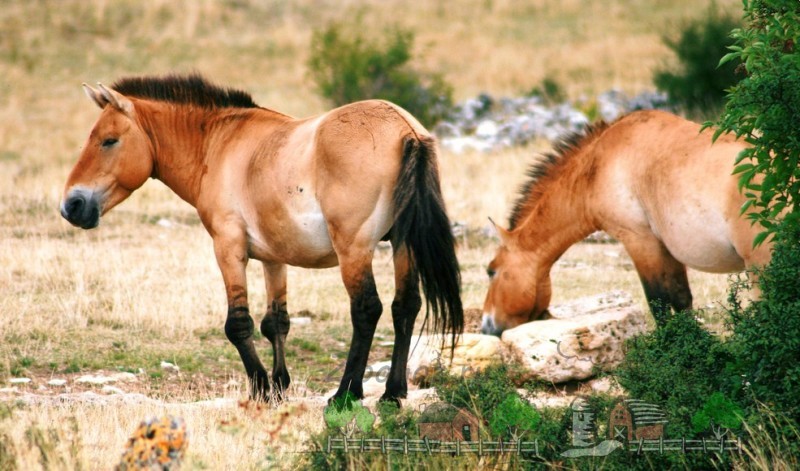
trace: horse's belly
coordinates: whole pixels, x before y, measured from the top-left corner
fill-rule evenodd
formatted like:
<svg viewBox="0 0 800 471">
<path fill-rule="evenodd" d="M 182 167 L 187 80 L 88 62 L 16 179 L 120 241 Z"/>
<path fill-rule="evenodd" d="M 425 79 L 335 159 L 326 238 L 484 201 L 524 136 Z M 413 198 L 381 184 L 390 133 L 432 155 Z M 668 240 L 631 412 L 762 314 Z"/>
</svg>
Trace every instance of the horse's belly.
<svg viewBox="0 0 800 471">
<path fill-rule="evenodd" d="M 291 265 L 312 268 L 322 268 L 336 266 L 338 262 L 327 227 L 327 223 L 321 212 L 299 213 L 293 217 L 296 227 L 294 235 L 296 249 L 294 256 L 296 264 L 288 261 Z"/>
<path fill-rule="evenodd" d="M 327 224 L 321 212 L 311 211 L 292 214 L 290 223 L 281 225 L 277 227 L 273 226 L 264 227 L 257 233 L 249 233 L 250 257 L 264 261 L 278 262 L 305 268 L 326 268 L 338 265 L 338 260 L 328 233 Z"/>
<path fill-rule="evenodd" d="M 672 255 L 683 264 L 696 270 L 713 273 L 727 273 L 740 271 L 744 269 L 744 262 L 727 236 L 727 228 L 716 228 L 712 225 L 685 231 L 689 236 L 671 238 L 668 234 L 662 234 L 665 244 Z"/>
</svg>

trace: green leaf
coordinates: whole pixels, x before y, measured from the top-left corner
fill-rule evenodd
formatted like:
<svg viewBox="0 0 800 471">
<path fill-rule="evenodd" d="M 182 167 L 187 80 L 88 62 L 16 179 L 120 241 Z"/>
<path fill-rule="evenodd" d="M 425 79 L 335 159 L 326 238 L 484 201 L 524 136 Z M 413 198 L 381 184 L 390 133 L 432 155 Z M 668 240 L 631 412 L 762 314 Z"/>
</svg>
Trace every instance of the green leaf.
<svg viewBox="0 0 800 471">
<path fill-rule="evenodd" d="M 757 248 L 758 247 L 770 236 L 770 232 L 766 231 L 759 233 L 754 239 L 753 244 L 753 248 Z"/>
</svg>

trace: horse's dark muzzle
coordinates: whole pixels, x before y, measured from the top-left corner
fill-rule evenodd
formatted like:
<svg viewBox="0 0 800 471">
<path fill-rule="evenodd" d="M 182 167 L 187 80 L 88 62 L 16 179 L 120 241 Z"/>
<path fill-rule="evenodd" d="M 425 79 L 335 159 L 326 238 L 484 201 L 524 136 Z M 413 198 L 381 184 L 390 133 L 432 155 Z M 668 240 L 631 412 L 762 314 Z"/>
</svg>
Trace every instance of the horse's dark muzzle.
<svg viewBox="0 0 800 471">
<path fill-rule="evenodd" d="M 99 223 L 100 213 L 100 207 L 99 203 L 93 194 L 88 194 L 84 191 L 76 190 L 71 192 L 65 201 L 61 204 L 61 215 L 72 224 L 85 229 L 89 229 L 97 227 Z"/>
</svg>

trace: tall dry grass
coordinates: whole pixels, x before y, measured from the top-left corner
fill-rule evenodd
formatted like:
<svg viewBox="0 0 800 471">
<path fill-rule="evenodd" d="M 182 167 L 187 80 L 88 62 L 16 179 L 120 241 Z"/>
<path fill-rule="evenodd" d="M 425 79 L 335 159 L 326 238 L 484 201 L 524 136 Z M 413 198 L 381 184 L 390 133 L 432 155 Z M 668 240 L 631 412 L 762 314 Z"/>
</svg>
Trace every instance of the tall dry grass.
<svg viewBox="0 0 800 471">
<path fill-rule="evenodd" d="M 0 390 L 11 376 L 32 376 L 36 381 L 18 391 L 1 393 L 4 403 L 55 392 L 44 380 L 100 370 L 145 370 L 138 388 L 151 397 L 168 400 L 110 406 L 32 401 L 1 423 L 21 469 L 43 468 L 40 451 L 28 446 L 30 429 L 56 429 L 63 456 L 88 469 L 110 468 L 129 434 L 145 416 L 167 412 L 183 415 L 191 432 L 189 467 L 213 469 L 255 469 L 290 460 L 289 445 L 300 443 L 321 425 L 318 407 L 301 413 L 284 441 L 267 442 L 262 421 L 228 403 L 223 407 L 185 404 L 221 395 L 232 401 L 242 396 L 241 388 L 221 389 L 219 382 L 244 380 L 238 358 L 221 331 L 225 313 L 224 293 L 209 239 L 191 208 L 158 182 L 150 182 L 107 216 L 96 231 L 85 232 L 71 227 L 57 214 L 62 186 L 98 111 L 82 94 L 79 83 L 110 82 L 123 75 L 200 71 L 219 83 L 249 90 L 260 104 L 299 116 L 320 112 L 329 106 L 316 95 L 305 68 L 311 32 L 333 21 L 359 22 L 376 35 L 395 24 L 416 32 L 416 61 L 421 68 L 441 73 L 462 99 L 484 90 L 498 96 L 525 93 L 547 77 L 557 80 L 573 98 L 615 87 L 631 92 L 649 88 L 652 69 L 670 59 L 659 37 L 672 31 L 681 20 L 704 13 L 707 5 L 691 1 L 459 0 L 450 2 L 297 0 L 293 1 L 42 0 L 35 2 L 8 0 L 0 10 Z M 348 301 L 336 270 L 289 270 L 289 309 L 314 316 L 311 326 L 293 326 L 289 339 L 302 339 L 310 347 L 291 346 L 290 364 L 299 395 L 331 387 L 318 374 L 342 360 L 349 337 Z M 451 216 L 475 230 L 485 228 L 487 216 L 504 220 L 532 155 L 548 143 L 538 143 L 528 148 L 491 154 L 441 154 L 443 188 Z M 554 302 L 622 287 L 644 302 L 635 272 L 619 246 L 578 244 L 569 251 L 553 272 Z M 492 255 L 493 243 L 468 238 L 458 251 L 464 278 L 464 306 L 480 309 L 486 289 L 485 267 Z M 725 299 L 726 277 L 691 273 L 697 304 L 703 306 Z M 375 264 L 380 294 L 387 308 L 393 295 L 390 252 L 378 251 Z M 248 268 L 252 312 L 265 311 L 263 277 L 257 262 Z M 176 361 L 183 370 L 177 391 L 158 375 L 160 360 Z M 384 315 L 377 331 L 382 340 L 392 340 L 390 316 Z M 738 0 L 716 1 L 721 8 L 736 11 Z M 375 348 L 371 360 L 388 359 L 388 349 Z M 81 437 L 73 441 L 70 423 L 75 423 Z M 204 377 L 218 385 L 197 386 Z M 267 343 L 261 338 L 259 348 L 266 355 Z"/>
</svg>

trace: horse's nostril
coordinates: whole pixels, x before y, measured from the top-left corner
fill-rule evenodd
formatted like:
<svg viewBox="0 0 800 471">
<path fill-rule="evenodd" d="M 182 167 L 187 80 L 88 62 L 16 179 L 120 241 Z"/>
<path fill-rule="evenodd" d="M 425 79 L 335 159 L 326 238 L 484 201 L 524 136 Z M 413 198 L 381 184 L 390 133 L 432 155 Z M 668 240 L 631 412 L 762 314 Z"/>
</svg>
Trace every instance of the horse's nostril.
<svg viewBox="0 0 800 471">
<path fill-rule="evenodd" d="M 83 208 L 85 204 L 85 200 L 81 197 L 77 196 L 72 198 L 67 202 L 66 207 L 67 214 L 71 217 L 79 216 L 82 212 Z"/>
</svg>

